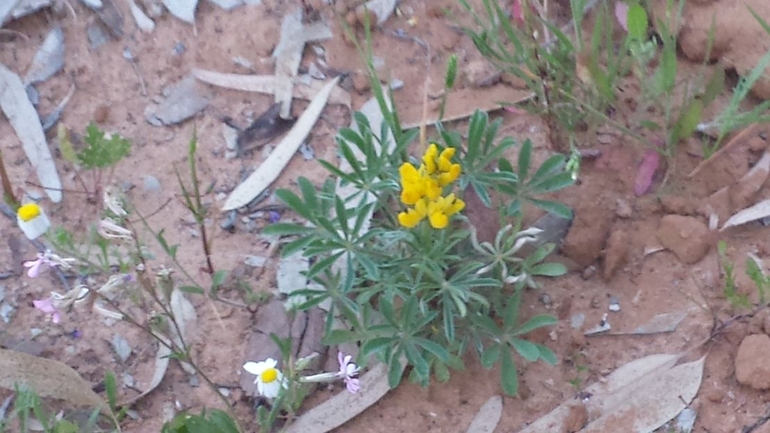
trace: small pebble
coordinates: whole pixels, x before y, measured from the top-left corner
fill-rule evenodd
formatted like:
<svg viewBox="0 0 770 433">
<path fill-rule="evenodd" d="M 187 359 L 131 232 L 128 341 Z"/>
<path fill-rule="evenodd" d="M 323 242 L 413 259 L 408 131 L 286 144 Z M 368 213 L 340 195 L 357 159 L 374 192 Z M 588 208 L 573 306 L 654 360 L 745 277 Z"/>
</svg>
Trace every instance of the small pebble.
<svg viewBox="0 0 770 433">
<path fill-rule="evenodd" d="M 9 323 L 15 312 L 15 308 L 9 304 L 7 303 L 3 303 L 1 304 L 0 305 L 0 318 L 2 318 L 3 322 L 8 323 Z"/>
<path fill-rule="evenodd" d="M 181 42 L 177 42 L 173 49 L 172 50 L 172 55 L 177 56 L 183 54 L 186 50 L 186 46 Z"/>
<path fill-rule="evenodd" d="M 553 302 L 550 296 L 546 293 L 542 293 L 538 298 L 539 301 L 547 307 L 551 307 L 550 306 Z"/>
<path fill-rule="evenodd" d="M 585 280 L 587 280 L 591 278 L 595 275 L 597 271 L 597 267 L 594 265 L 589 265 L 588 267 L 584 268 L 584 269 L 581 274 L 581 277 Z"/>
<path fill-rule="evenodd" d="M 189 382 L 188 382 L 191 387 L 198 387 L 200 384 L 199 380 L 196 375 L 191 375 L 193 376 L 190 376 Z"/>
<path fill-rule="evenodd" d="M 225 192 L 219 192 L 215 197 L 217 201 L 223 201 L 227 198 L 227 194 L 223 193 Z"/>
<path fill-rule="evenodd" d="M 601 304 L 601 302 L 599 298 L 599 296 L 595 296 L 591 299 L 590 304 L 591 308 L 597 309 L 600 308 Z"/>
<path fill-rule="evenodd" d="M 122 377 L 122 381 L 125 387 L 134 387 L 135 385 L 135 381 L 134 377 L 130 374 L 128 373 L 124 373 Z"/>
<path fill-rule="evenodd" d="M 570 324 L 573 329 L 577 329 L 583 326 L 583 325 L 585 321 L 586 317 L 584 313 L 577 313 L 573 315 L 572 315 L 570 319 Z"/>
<path fill-rule="evenodd" d="M 113 349 L 117 355 L 120 361 L 124 363 L 128 359 L 131 354 L 132 350 L 127 340 L 118 334 L 114 334 L 111 344 Z"/>
<path fill-rule="evenodd" d="M 149 175 L 144 177 L 143 185 L 146 192 L 157 193 L 161 191 L 161 186 L 160 182 L 156 177 Z"/>
<path fill-rule="evenodd" d="M 73 356 L 76 354 L 76 350 L 75 346 L 69 345 L 70 346 L 66 346 L 64 350 L 65 354 L 69 356 Z"/>
<path fill-rule="evenodd" d="M 616 213 L 618 217 L 623 218 L 629 218 L 633 215 L 633 210 L 630 204 L 626 200 L 622 199 L 617 199 L 616 206 Z"/>
<path fill-rule="evenodd" d="M 253 255 L 247 255 L 244 261 L 245 264 L 249 266 L 256 267 L 263 267 L 265 264 L 267 259 L 265 257 Z"/>
<path fill-rule="evenodd" d="M 236 210 L 230 210 L 226 215 L 220 226 L 222 229 L 227 231 L 231 233 L 235 233 L 235 225 L 238 215 Z"/>
<path fill-rule="evenodd" d="M 230 389 L 226 388 L 219 388 L 218 390 L 220 394 L 224 396 L 224 397 L 228 397 L 230 394 Z"/>
<path fill-rule="evenodd" d="M 621 311 L 619 300 L 615 297 L 614 296 L 610 298 L 608 309 L 613 312 L 617 312 Z"/>
<path fill-rule="evenodd" d="M 31 328 L 30 331 L 32 338 L 34 338 L 42 334 L 43 332 L 44 331 L 40 328 Z"/>
</svg>

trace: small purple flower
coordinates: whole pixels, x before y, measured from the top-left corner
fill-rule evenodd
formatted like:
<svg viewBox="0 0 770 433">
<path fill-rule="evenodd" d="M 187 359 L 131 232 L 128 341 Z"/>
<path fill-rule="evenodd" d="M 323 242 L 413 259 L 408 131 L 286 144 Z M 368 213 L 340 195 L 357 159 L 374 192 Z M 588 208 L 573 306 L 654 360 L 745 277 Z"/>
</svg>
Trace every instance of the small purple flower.
<svg viewBox="0 0 770 433">
<path fill-rule="evenodd" d="M 33 300 L 34 307 L 44 313 L 49 314 L 53 323 L 58 324 L 61 318 L 59 313 L 53 304 L 53 301 L 51 297 L 43 299 L 37 300 Z"/>
<path fill-rule="evenodd" d="M 82 337 L 82 331 L 81 331 L 76 328 L 70 333 L 71 338 L 76 339 L 78 339 Z"/>
<path fill-rule="evenodd" d="M 346 385 L 347 389 L 350 393 L 357 393 L 360 389 L 360 382 L 358 378 L 359 368 L 356 364 L 352 362 L 352 356 L 343 354 L 342 352 L 338 352 L 338 360 L 340 367 L 339 376 L 342 377 Z"/>
<path fill-rule="evenodd" d="M 39 275 L 42 265 L 47 261 L 45 257 L 42 253 L 38 253 L 36 260 L 29 261 L 25 261 L 23 264 L 24 267 L 29 268 L 27 272 L 27 276 L 31 278 L 35 278 Z"/>
<path fill-rule="evenodd" d="M 268 212 L 268 222 L 271 223 L 275 223 L 281 220 L 281 213 L 277 211 L 272 211 L 272 210 Z"/>
</svg>

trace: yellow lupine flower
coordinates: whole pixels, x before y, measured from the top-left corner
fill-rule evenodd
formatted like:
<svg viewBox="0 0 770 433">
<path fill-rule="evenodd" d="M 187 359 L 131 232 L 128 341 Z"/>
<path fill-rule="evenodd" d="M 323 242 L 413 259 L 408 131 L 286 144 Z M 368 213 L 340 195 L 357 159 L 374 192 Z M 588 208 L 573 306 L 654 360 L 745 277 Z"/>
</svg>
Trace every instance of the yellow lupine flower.
<svg viewBox="0 0 770 433">
<path fill-rule="evenodd" d="M 434 201 L 429 203 L 427 207 L 427 212 L 430 223 L 433 228 L 440 229 L 445 228 L 448 224 L 450 216 L 460 211 L 465 207 L 465 203 L 461 199 L 456 198 L 455 194 L 451 194 L 445 197 L 441 197 Z"/>
<path fill-rule="evenodd" d="M 400 166 L 399 172 L 401 177 L 402 188 L 401 199 L 404 204 L 413 205 L 425 195 L 425 183 L 423 178 L 415 167 L 409 163 L 405 163 Z"/>
<path fill-rule="evenodd" d="M 434 143 L 429 146 L 425 153 L 423 157 L 423 165 L 427 174 L 430 175 L 434 174 L 437 168 L 436 163 L 436 158 L 438 155 L 438 146 Z"/>
<path fill-rule="evenodd" d="M 399 223 L 406 228 L 412 228 L 418 225 L 427 215 L 428 203 L 424 198 L 415 203 L 414 208 L 410 208 L 405 211 L 398 214 Z"/>
<path fill-rule="evenodd" d="M 450 184 L 458 178 L 461 173 L 461 166 L 458 164 L 451 164 L 448 170 L 438 175 L 438 181 L 441 186 L 445 186 Z"/>
</svg>

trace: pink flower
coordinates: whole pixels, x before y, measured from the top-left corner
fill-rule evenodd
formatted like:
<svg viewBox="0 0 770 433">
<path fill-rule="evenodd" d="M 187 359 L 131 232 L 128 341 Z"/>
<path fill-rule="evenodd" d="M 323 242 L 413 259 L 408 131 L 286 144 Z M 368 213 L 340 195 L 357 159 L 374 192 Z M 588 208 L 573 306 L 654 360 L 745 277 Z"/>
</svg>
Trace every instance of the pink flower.
<svg viewBox="0 0 770 433">
<path fill-rule="evenodd" d="M 360 382 L 358 378 L 359 368 L 356 364 L 352 362 L 352 356 L 343 354 L 342 352 L 338 352 L 338 361 L 340 366 L 339 377 L 342 377 L 346 385 L 347 389 L 350 393 L 357 393 L 360 389 Z"/>
<path fill-rule="evenodd" d="M 35 308 L 41 311 L 46 314 L 50 314 L 52 322 L 56 324 L 60 322 L 60 315 L 58 311 L 53 304 L 52 298 L 51 297 L 39 300 L 33 300 L 33 304 Z"/>
<path fill-rule="evenodd" d="M 23 263 L 23 266 L 29 268 L 27 272 L 28 277 L 35 278 L 40 274 L 41 269 L 44 264 L 50 267 L 61 267 L 64 269 L 69 269 L 76 260 L 69 258 L 64 258 L 52 253 L 49 249 L 44 253 L 38 253 L 35 260 L 27 261 Z"/>
</svg>

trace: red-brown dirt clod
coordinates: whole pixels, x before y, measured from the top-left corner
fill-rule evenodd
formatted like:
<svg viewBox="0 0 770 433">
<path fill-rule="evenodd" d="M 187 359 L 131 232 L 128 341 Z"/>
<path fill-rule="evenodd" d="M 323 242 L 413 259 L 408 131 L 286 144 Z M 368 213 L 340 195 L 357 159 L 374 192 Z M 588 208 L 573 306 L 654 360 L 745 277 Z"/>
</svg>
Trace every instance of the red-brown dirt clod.
<svg viewBox="0 0 770 433">
<path fill-rule="evenodd" d="M 575 218 L 571 227 L 562 245 L 562 253 L 582 267 L 587 267 L 600 257 L 604 248 L 605 242 L 609 234 L 610 224 L 609 217 L 605 210 L 606 206 L 597 206 L 593 207 L 587 207 L 579 210 L 575 210 Z"/>
<path fill-rule="evenodd" d="M 686 264 L 693 264 L 699 261 L 708 253 L 711 242 L 710 232 L 705 224 L 699 220 L 693 217 L 677 215 L 666 215 L 661 220 L 658 230 L 657 235 L 661 245 L 675 254 L 680 261 Z"/>
<path fill-rule="evenodd" d="M 753 334 L 745 337 L 741 343 L 738 349 L 735 360 L 735 373 L 737 381 L 742 384 L 758 390 L 765 390 L 770 389 L 770 365 L 767 361 L 770 357 L 770 336 L 763 334 Z"/>
<path fill-rule="evenodd" d="M 609 281 L 617 269 L 627 261 L 629 249 L 629 237 L 627 233 L 619 229 L 615 229 L 608 239 L 605 251 L 602 275 L 605 281 Z"/>
</svg>

